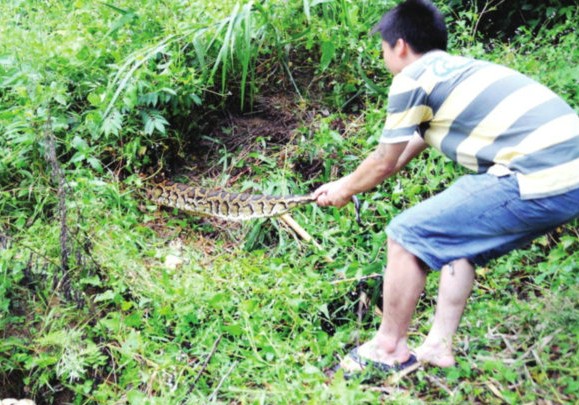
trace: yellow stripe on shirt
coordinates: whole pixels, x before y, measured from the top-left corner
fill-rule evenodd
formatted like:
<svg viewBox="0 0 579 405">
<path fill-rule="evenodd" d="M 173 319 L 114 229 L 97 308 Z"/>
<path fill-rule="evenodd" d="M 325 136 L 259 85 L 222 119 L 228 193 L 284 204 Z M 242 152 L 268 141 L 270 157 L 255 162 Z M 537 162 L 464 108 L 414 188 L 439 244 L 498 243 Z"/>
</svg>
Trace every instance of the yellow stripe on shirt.
<svg viewBox="0 0 579 405">
<path fill-rule="evenodd" d="M 521 117 L 533 108 L 557 96 L 547 88 L 542 86 L 537 86 L 532 83 L 527 86 L 523 87 L 509 95 L 496 105 L 496 106 L 472 131 L 471 135 L 460 144 L 457 149 L 457 162 L 478 172 L 478 166 L 476 157 L 479 150 L 493 143 L 497 137 L 501 135 Z"/>
<path fill-rule="evenodd" d="M 388 115 L 385 125 L 384 130 L 401 128 L 405 128 L 418 125 L 423 122 L 431 120 L 433 116 L 433 112 L 431 107 L 424 105 L 417 106 L 400 113 L 392 113 Z"/>
<path fill-rule="evenodd" d="M 411 92 L 420 87 L 419 83 L 411 77 L 400 75 L 397 80 L 393 81 L 392 85 L 390 89 L 389 97 L 393 97 L 393 96 L 407 92 Z"/>
<path fill-rule="evenodd" d="M 500 164 L 506 165 L 514 159 L 540 150 L 548 147 L 554 144 L 563 142 L 576 136 L 573 132 L 568 131 L 568 128 L 579 127 L 579 121 L 576 115 L 572 113 L 557 118 L 545 124 L 533 131 L 518 145 L 510 147 L 506 147 L 498 151 L 494 161 Z M 579 172 L 576 173 L 575 178 L 579 177 Z"/>
<path fill-rule="evenodd" d="M 500 66 L 490 65 L 475 73 L 467 80 L 457 85 L 456 87 L 447 97 L 436 114 L 436 118 L 430 123 L 430 127 L 426 134 L 425 141 L 435 148 L 440 149 L 442 141 L 447 134 L 453 122 L 466 107 L 482 92 L 488 88 L 493 83 L 516 73 Z"/>
<path fill-rule="evenodd" d="M 579 171 L 579 158 L 567 163 L 529 174 L 525 174 L 517 173 L 517 177 L 519 184 L 520 192 L 523 199 L 541 198 L 549 195 L 555 191 L 568 191 L 577 188 L 577 179 Z"/>
</svg>

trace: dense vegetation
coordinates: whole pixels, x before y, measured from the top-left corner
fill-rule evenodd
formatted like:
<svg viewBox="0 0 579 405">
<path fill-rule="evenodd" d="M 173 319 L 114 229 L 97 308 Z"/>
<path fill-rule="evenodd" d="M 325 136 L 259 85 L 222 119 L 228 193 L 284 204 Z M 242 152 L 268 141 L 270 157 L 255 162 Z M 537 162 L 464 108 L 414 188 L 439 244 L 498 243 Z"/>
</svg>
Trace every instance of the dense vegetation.
<svg viewBox="0 0 579 405">
<path fill-rule="evenodd" d="M 353 168 L 375 144 L 383 121 L 389 77 L 382 64 L 378 39 L 367 36 L 369 28 L 395 0 L 220 1 L 196 0 L 40 1 L 6 0 L 0 6 L 0 397 L 30 397 L 41 403 L 369 403 L 392 399 L 401 402 L 576 402 L 579 391 L 577 377 L 579 233 L 576 221 L 539 239 L 527 249 L 513 253 L 477 271 L 477 282 L 458 336 L 458 366 L 447 370 L 424 368 L 391 387 L 369 387 L 323 374 L 350 346 L 370 335 L 379 321 L 372 308 L 379 300 L 380 274 L 385 260 L 383 227 L 393 215 L 442 189 L 462 171 L 430 151 L 396 178 L 363 197 L 363 226 L 357 225 L 351 207 L 339 210 L 307 207 L 292 214 L 319 244 L 301 242 L 276 219 L 233 225 L 152 207 L 142 195 L 143 180 L 160 174 L 195 184 L 277 194 L 302 193 Z M 437 2 L 448 16 L 452 51 L 507 64 L 545 83 L 578 109 L 577 3 L 573 1 L 509 1 Z M 412 341 L 422 340 L 433 312 L 438 275 L 432 273 L 412 327 Z M 370 300 L 369 310 L 362 310 L 361 296 Z"/>
</svg>

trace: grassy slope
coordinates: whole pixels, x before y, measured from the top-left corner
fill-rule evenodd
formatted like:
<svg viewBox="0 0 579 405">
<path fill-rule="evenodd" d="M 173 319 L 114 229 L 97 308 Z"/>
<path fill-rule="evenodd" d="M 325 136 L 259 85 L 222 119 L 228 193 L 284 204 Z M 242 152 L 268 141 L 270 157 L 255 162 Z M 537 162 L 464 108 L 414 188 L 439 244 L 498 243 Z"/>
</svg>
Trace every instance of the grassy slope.
<svg viewBox="0 0 579 405">
<path fill-rule="evenodd" d="M 405 174 L 364 197 L 364 229 L 355 224 L 351 208 L 341 212 L 308 207 L 294 216 L 320 242 L 322 250 L 294 239 L 276 220 L 229 226 L 147 207 L 136 193 L 138 180 L 131 176 L 121 184 L 108 174 L 97 175 L 75 166 L 68 167 L 67 226 L 73 238 L 72 297 L 67 299 L 64 286 L 53 289 L 53 277 L 59 278 L 61 223 L 50 215 L 56 202 L 29 196 L 49 191 L 34 181 L 27 197 L 37 202 L 20 223 L 20 211 L 2 206 L 9 214 L 3 226 L 0 295 L 0 360 L 0 395 L 25 396 L 58 403 L 75 398 L 78 403 L 201 403 L 211 400 L 240 403 L 374 403 L 385 395 L 339 378 L 329 381 L 322 372 L 358 340 L 370 336 L 379 320 L 369 314 L 358 320 L 355 291 L 358 283 L 354 279 L 380 271 L 384 261 L 384 224 L 396 213 L 446 185 L 459 173 L 438 156 L 414 162 Z M 579 330 L 577 316 L 578 234 L 576 221 L 523 251 L 513 253 L 478 271 L 477 283 L 457 338 L 459 364 L 450 370 L 425 369 L 402 381 L 388 398 L 408 402 L 536 402 L 541 399 L 562 403 L 574 401 L 578 395 L 577 377 L 579 366 L 576 355 Z M 221 157 L 222 177 L 236 166 L 252 166 L 253 177 L 239 180 L 260 184 L 265 189 L 281 181 L 289 190 L 305 190 L 337 169 L 349 170 L 371 146 L 365 140 L 380 127 L 382 100 L 370 99 L 364 114 L 317 116 L 285 149 L 254 160 L 230 152 Z M 565 95 L 577 107 L 572 72 L 576 35 L 570 32 L 555 48 L 546 43 L 533 44 L 530 35 L 485 55 L 481 45 L 470 44 L 466 52 L 501 61 L 529 73 Z M 94 52 L 108 52 L 109 61 L 123 61 L 122 55 L 140 47 L 118 32 L 117 50 L 106 46 L 107 38 L 94 34 L 89 27 L 105 30 L 116 21 L 114 12 L 98 23 L 78 19 L 93 16 L 83 7 L 69 21 L 60 19 L 58 8 L 42 21 L 59 26 L 51 38 L 77 62 L 75 29 L 94 36 Z M 413 325 L 411 339 L 414 344 L 425 335 L 434 307 L 437 275 L 432 274 Z M 29 55 L 33 70 L 45 70 L 43 48 L 36 41 L 43 36 L 40 27 L 27 36 L 12 25 L 13 42 L 29 40 L 39 56 Z M 304 178 L 292 171 L 284 150 L 302 161 L 321 159 L 325 161 L 317 179 Z M 36 102 L 23 101 L 11 111 L 15 118 Z M 146 21 L 154 21 L 155 10 L 169 20 L 169 10 L 150 7 Z M 69 93 L 57 86 L 72 104 L 87 95 Z M 26 199 L 26 195 L 3 189 L 3 197 Z M 364 287 L 371 296 L 377 289 L 372 279 Z M 99 86 L 98 70 L 86 82 Z M 104 76 L 110 74 L 105 65 L 94 62 Z M 142 31 L 137 40 L 155 42 Z M 71 64 L 53 77 L 65 76 Z M 48 177 L 47 171 L 30 173 Z"/>
</svg>

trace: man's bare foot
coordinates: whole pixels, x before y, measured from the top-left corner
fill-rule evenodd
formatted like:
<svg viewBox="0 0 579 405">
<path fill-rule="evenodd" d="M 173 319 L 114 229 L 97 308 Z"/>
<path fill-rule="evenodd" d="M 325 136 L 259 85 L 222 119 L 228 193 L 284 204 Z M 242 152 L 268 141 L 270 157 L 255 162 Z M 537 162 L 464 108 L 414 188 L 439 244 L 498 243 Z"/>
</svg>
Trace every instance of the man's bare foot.
<svg viewBox="0 0 579 405">
<path fill-rule="evenodd" d="M 446 345 L 438 345 L 432 346 L 425 344 L 421 346 L 414 350 L 418 360 L 423 363 L 427 363 L 439 367 L 444 368 L 451 367 L 455 365 L 455 359 L 451 349 Z"/>
<path fill-rule="evenodd" d="M 363 344 L 358 348 L 357 352 L 360 357 L 364 359 L 389 365 L 401 364 L 407 361 L 410 357 L 410 352 L 406 346 L 400 347 L 391 352 L 385 350 L 379 342 L 379 339 L 375 338 Z M 341 361 L 341 366 L 348 371 L 360 371 L 363 367 L 348 355 Z"/>
</svg>

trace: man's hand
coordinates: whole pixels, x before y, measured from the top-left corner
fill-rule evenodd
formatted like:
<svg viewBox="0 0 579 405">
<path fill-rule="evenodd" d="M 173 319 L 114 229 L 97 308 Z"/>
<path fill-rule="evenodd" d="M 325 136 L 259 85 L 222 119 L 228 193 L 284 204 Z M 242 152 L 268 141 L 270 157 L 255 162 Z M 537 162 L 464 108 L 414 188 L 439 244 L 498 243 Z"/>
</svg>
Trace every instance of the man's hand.
<svg viewBox="0 0 579 405">
<path fill-rule="evenodd" d="M 334 206 L 340 208 L 349 203 L 353 194 L 350 194 L 345 187 L 345 178 L 325 184 L 314 191 L 313 195 L 317 200 L 317 204 L 322 207 L 329 206 Z"/>
<path fill-rule="evenodd" d="M 425 149 L 426 145 L 419 135 L 415 134 L 413 138 L 408 142 L 403 142 L 391 144 L 387 143 L 380 143 L 374 152 L 369 155 L 352 173 L 338 180 L 323 185 L 316 190 L 313 195 L 317 200 L 318 206 L 334 206 L 339 208 L 345 206 L 351 199 L 353 195 L 370 190 L 383 181 L 397 172 L 419 153 Z"/>
</svg>

